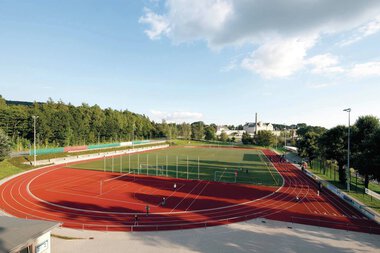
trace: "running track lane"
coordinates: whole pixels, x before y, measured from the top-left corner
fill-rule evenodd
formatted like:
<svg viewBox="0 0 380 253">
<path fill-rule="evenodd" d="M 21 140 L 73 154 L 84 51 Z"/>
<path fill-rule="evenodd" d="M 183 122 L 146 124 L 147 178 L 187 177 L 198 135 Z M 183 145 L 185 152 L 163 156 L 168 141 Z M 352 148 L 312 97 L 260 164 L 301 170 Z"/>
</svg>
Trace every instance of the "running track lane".
<svg viewBox="0 0 380 253">
<path fill-rule="evenodd" d="M 41 170 L 34 171 L 15 178 L 0 186 L 1 198 L 1 208 L 15 216 L 60 221 L 67 227 L 104 230 L 143 231 L 176 229 L 200 227 L 225 224 L 259 217 L 284 221 L 366 232 L 375 232 L 380 233 L 380 227 L 375 223 L 367 219 L 360 213 L 328 191 L 323 191 L 318 197 L 316 183 L 291 164 L 287 163 L 280 163 L 277 154 L 265 149 L 264 154 L 269 157 L 286 182 L 277 192 L 273 187 L 271 193 L 260 194 L 260 191 L 268 191 L 268 188 L 252 187 L 248 195 L 252 201 L 248 203 L 245 198 L 239 199 L 241 190 L 237 185 L 200 181 L 174 180 L 179 184 L 183 183 L 184 188 L 167 198 L 168 206 L 172 200 L 174 207 L 170 212 L 159 206 L 152 206 L 152 214 L 144 216 L 141 211 L 143 202 L 139 203 L 134 199 L 128 200 L 124 203 L 116 202 L 111 208 L 107 208 L 109 198 L 102 198 L 94 186 L 105 174 L 89 170 L 90 175 L 84 179 L 73 174 L 59 174 L 66 171 L 59 166 L 54 166 Z M 162 178 L 151 178 L 142 176 L 141 180 L 152 180 L 152 187 L 146 186 L 148 191 L 154 191 L 154 196 L 144 195 L 144 201 L 156 201 L 157 196 L 164 196 L 165 189 L 159 189 L 160 181 L 168 180 L 172 183 L 174 179 Z M 43 194 L 47 187 L 51 191 L 48 199 L 57 194 L 73 190 L 76 179 L 83 187 L 75 188 L 75 194 L 65 202 L 46 201 Z M 121 186 L 114 187 L 109 194 L 115 194 L 131 182 L 122 182 Z M 134 227 L 133 213 L 139 213 L 139 225 Z M 41 175 L 38 186 L 34 185 L 32 181 L 37 175 Z M 226 190 L 228 186 L 228 197 L 223 196 Z M 211 200 L 220 205 L 210 205 Z M 295 200 L 298 195 L 299 201 Z"/>
</svg>

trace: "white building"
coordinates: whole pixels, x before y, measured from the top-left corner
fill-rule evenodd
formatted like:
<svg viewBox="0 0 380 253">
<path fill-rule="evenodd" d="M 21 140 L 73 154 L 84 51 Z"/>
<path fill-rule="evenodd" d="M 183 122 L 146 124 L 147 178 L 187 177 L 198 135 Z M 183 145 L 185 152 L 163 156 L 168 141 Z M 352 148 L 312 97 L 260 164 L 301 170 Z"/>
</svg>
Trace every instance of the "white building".
<svg viewBox="0 0 380 253">
<path fill-rule="evenodd" d="M 230 137 L 235 137 L 237 139 L 241 139 L 242 136 L 245 131 L 243 130 L 230 130 L 225 126 L 217 126 L 216 136 L 220 136 L 222 132 L 224 132 Z"/>
<path fill-rule="evenodd" d="M 248 122 L 243 126 L 243 130 L 247 132 L 249 134 L 255 134 L 256 130 L 259 131 L 263 130 L 274 131 L 273 125 L 270 123 L 264 123 L 260 121 L 259 121 L 256 127 L 256 123 Z"/>
</svg>

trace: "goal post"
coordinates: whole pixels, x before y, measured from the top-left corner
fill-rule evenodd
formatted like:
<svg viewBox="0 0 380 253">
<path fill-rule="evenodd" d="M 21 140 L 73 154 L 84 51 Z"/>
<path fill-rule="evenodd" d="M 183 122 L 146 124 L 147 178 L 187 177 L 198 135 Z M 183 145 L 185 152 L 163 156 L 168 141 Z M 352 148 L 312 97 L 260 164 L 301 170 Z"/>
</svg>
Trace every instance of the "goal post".
<svg viewBox="0 0 380 253">
<path fill-rule="evenodd" d="M 129 173 L 129 172 L 127 173 L 119 173 L 119 175 L 108 178 L 109 179 L 100 180 L 100 185 L 99 194 L 101 195 L 105 192 L 104 190 L 107 186 L 107 192 L 111 190 L 115 187 L 116 187 L 114 183 L 112 182 L 121 181 L 127 181 L 131 182 L 135 181 L 135 177 L 133 173 Z"/>
<path fill-rule="evenodd" d="M 223 170 L 224 171 L 214 171 L 214 181 L 219 182 L 223 182 L 236 183 L 237 179 L 237 175 L 236 172 L 227 171 Z"/>
<path fill-rule="evenodd" d="M 152 175 L 160 176 L 164 176 L 166 174 L 165 167 L 166 166 L 154 165 L 144 164 L 146 163 L 139 165 L 139 170 L 141 174 Z"/>
</svg>

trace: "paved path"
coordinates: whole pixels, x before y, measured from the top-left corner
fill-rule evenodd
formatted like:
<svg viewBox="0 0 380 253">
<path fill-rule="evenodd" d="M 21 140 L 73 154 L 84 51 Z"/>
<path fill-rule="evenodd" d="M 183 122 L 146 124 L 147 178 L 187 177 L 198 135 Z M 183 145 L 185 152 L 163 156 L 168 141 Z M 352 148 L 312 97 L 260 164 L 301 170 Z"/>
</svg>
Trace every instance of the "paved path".
<svg viewBox="0 0 380 253">
<path fill-rule="evenodd" d="M 52 242 L 52 252 L 56 253 L 71 252 L 135 252 L 164 253 L 179 252 L 183 253 L 194 252 L 271 252 L 306 252 L 310 253 L 337 252 L 379 252 L 380 246 L 380 236 L 354 232 L 316 227 L 261 219 L 257 219 L 244 222 L 231 224 L 227 226 L 220 226 L 203 229 L 193 229 L 178 231 L 144 232 L 107 232 L 85 231 L 62 228 L 54 229 L 53 234 L 58 235 L 85 238 L 70 240 L 53 237 Z"/>
</svg>

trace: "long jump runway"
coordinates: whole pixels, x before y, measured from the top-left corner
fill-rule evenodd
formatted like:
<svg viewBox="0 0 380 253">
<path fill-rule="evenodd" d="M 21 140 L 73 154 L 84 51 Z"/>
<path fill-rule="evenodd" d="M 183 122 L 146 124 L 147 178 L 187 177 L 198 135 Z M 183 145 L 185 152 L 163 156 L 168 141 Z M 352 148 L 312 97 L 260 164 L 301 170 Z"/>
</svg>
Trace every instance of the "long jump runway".
<svg viewBox="0 0 380 253">
<path fill-rule="evenodd" d="M 256 218 L 264 218 L 341 229 L 380 234 L 380 226 L 363 215 L 326 189 L 318 195 L 316 183 L 290 163 L 280 163 L 277 155 L 268 149 L 264 153 L 283 177 L 285 183 L 280 187 L 271 187 L 192 180 L 114 173 L 66 168 L 62 166 L 52 166 L 22 174 L 0 185 L 0 208 L 7 213 L 20 218 L 50 220 L 61 222 L 64 227 L 109 231 L 139 231 L 170 230 L 214 226 Z M 145 210 L 149 207 L 149 213 Z"/>
</svg>

